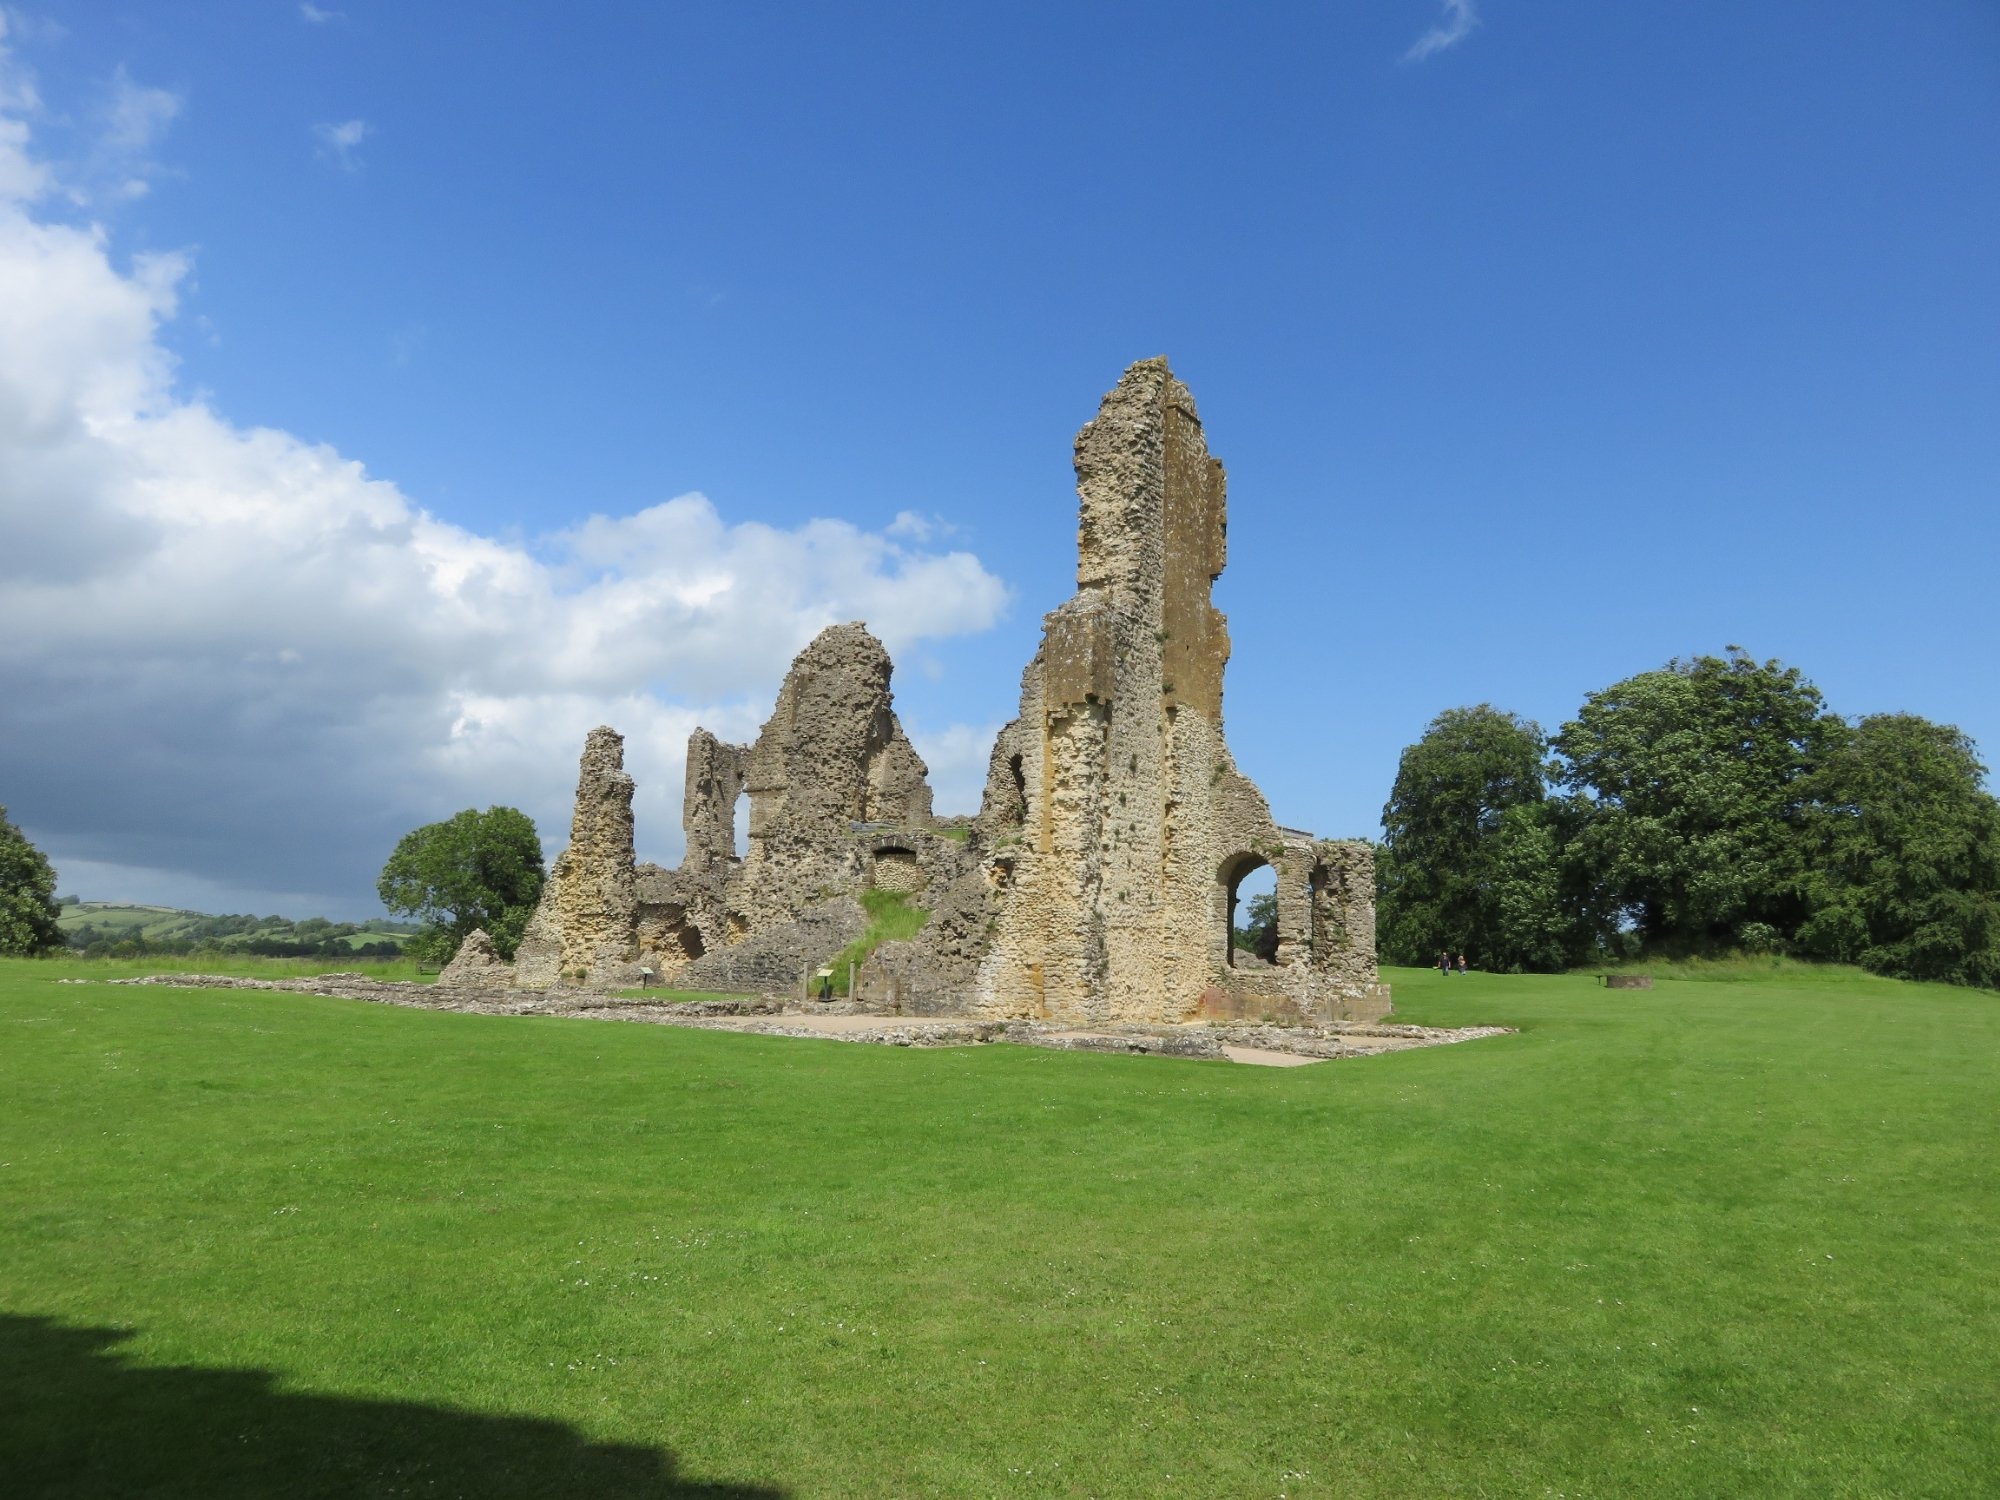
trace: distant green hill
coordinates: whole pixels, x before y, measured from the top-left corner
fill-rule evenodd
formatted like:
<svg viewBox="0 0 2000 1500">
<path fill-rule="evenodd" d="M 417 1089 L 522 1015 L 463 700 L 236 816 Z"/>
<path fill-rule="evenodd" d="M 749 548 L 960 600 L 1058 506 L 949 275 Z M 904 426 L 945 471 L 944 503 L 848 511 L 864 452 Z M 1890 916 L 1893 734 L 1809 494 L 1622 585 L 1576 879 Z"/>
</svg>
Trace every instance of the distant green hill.
<svg viewBox="0 0 2000 1500">
<path fill-rule="evenodd" d="M 398 955 L 404 943 L 418 932 L 418 925 L 382 919 L 361 923 L 338 923 L 321 917 L 293 920 L 278 916 L 216 915 L 169 907 L 126 903 L 68 901 L 62 906 L 58 923 L 70 948 L 86 954 L 175 954 L 214 950 L 280 956 Z"/>
</svg>

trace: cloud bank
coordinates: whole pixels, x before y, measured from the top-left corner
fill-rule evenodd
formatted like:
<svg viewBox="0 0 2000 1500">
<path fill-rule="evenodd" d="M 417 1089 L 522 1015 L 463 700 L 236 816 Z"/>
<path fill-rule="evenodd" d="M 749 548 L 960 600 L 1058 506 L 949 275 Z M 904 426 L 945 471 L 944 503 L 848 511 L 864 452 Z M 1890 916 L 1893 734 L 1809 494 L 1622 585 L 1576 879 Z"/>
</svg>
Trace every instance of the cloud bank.
<svg viewBox="0 0 2000 1500">
<path fill-rule="evenodd" d="M 32 91 L 0 78 L 0 336 L 0 798 L 64 871 L 88 875 L 99 900 L 191 890 L 205 903 L 275 910 L 276 893 L 336 915 L 372 908 L 373 878 L 398 834 L 464 806 L 503 802 L 527 809 L 552 843 L 565 837 L 575 757 L 587 728 L 608 721 L 627 735 L 645 855 L 677 858 L 684 738 L 698 722 L 731 739 L 752 736 L 790 656 L 824 625 L 865 618 L 892 650 L 993 625 L 1008 589 L 967 552 L 926 550 L 916 527 L 871 532 L 832 518 L 787 528 L 727 519 L 707 497 L 688 493 L 626 516 L 593 515 L 530 545 L 495 539 L 432 514 L 346 456 L 278 430 L 237 427 L 205 401 L 182 396 L 158 330 L 175 315 L 190 266 L 185 256 L 152 254 L 116 263 L 108 234 L 39 212 L 62 189 L 29 148 Z M 933 737 L 942 802 L 973 796 L 984 769 L 976 732 L 952 727 Z"/>
</svg>

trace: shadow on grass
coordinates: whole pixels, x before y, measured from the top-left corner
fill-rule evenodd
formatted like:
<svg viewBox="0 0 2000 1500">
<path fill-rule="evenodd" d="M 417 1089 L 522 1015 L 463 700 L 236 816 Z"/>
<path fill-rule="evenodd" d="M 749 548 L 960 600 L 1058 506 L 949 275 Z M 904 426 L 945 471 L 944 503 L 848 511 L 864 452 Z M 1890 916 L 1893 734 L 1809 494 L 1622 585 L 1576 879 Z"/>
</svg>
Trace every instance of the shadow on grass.
<svg viewBox="0 0 2000 1500">
<path fill-rule="evenodd" d="M 110 1329 L 67 1327 L 45 1318 L 0 1314 L 0 1492 L 17 1497 L 344 1497 L 528 1497 L 588 1495 L 595 1500 L 780 1500 L 781 1491 L 755 1486 L 700 1483 L 677 1478 L 672 1454 L 649 1448 L 591 1442 L 569 1426 L 529 1417 L 493 1417 L 413 1404 L 285 1393 L 269 1371 L 127 1366 L 112 1349 L 130 1334 Z"/>
</svg>

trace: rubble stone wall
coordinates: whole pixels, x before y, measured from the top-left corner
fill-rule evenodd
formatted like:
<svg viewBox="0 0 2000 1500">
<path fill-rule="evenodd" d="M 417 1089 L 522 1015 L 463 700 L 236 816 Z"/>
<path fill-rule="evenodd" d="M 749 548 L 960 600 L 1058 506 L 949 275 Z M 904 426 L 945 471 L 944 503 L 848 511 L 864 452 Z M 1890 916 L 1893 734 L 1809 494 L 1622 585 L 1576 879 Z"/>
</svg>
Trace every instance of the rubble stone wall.
<svg viewBox="0 0 2000 1500">
<path fill-rule="evenodd" d="M 674 978 L 674 985 L 684 989 L 798 995 L 803 993 L 803 980 L 845 946 L 861 936 L 868 922 L 864 911 L 852 898 L 840 897 L 818 903 L 792 919 L 750 935 L 738 943 L 685 966 Z"/>
<path fill-rule="evenodd" d="M 720 741 L 706 729 L 696 728 L 688 742 L 682 822 L 686 842 L 685 867 L 698 869 L 733 863 L 738 858 L 735 846 L 735 807 L 746 786 L 745 748 Z"/>
<path fill-rule="evenodd" d="M 988 943 L 965 1006 L 975 1014 L 1084 1022 L 1190 1020 L 1212 992 L 1269 992 L 1304 1016 L 1318 1012 L 1374 972 L 1372 908 L 1361 909 L 1358 865 L 1368 862 L 1367 846 L 1329 846 L 1275 824 L 1262 794 L 1237 768 L 1223 738 L 1223 677 L 1231 648 L 1225 619 L 1212 603 L 1211 586 L 1226 562 L 1226 483 L 1221 465 L 1209 455 L 1193 399 L 1160 359 L 1133 365 L 1076 439 L 1075 460 L 1080 504 L 1078 594 L 1046 618 L 1042 645 L 1023 677 L 1020 713 L 997 739 L 978 826 L 988 855 Z M 1252 979 L 1231 964 L 1229 916 L 1236 881 L 1262 863 L 1279 872 L 1277 968 Z M 944 969 L 943 934 L 925 930 L 911 954 L 885 954 L 883 980 L 906 994 L 919 990 L 926 947 Z"/>
<path fill-rule="evenodd" d="M 1261 792 L 1236 766 L 1223 735 L 1223 686 L 1231 639 L 1210 591 L 1226 562 L 1226 481 L 1187 389 L 1159 358 L 1132 365 L 1075 440 L 1079 508 L 1077 594 L 1046 617 L 1040 648 L 1022 675 L 1018 715 L 997 735 L 977 818 L 936 820 L 926 770 L 893 711 L 889 653 L 860 622 L 826 628 L 796 658 L 754 743 L 734 746 L 701 729 L 689 738 L 683 818 L 688 853 L 676 870 L 633 865 L 632 788 L 615 731 L 592 730 L 583 754 L 572 833 L 521 946 L 513 980 L 524 989 L 635 984 L 641 969 L 682 987 L 786 988 L 859 935 L 867 918 L 855 898 L 870 888 L 902 892 L 932 915 L 914 940 L 883 945 L 858 976 L 858 998 L 914 1013 L 1162 1025 L 1208 1015 L 1275 1017 L 1300 1023 L 1372 1018 L 1388 1006 L 1375 966 L 1372 849 L 1278 826 Z M 1243 874 L 1266 864 L 1277 873 L 1277 943 L 1272 965 L 1238 965 L 1231 948 L 1231 904 Z M 748 837 L 737 848 L 736 807 L 748 797 Z"/>
<path fill-rule="evenodd" d="M 636 877 L 632 810 L 633 780 L 623 769 L 623 738 L 613 729 L 600 726 L 589 733 L 580 763 L 570 842 L 551 872 L 516 953 L 515 982 L 525 988 L 548 988 L 564 980 L 608 986 L 638 983 L 637 944 L 633 924 Z"/>
</svg>

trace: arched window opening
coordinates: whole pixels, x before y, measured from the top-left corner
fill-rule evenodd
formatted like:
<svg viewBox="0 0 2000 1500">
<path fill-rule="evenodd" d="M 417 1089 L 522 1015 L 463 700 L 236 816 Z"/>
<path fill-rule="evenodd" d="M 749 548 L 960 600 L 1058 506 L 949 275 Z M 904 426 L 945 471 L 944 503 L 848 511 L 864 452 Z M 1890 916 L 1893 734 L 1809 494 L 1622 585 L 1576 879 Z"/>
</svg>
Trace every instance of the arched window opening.
<svg viewBox="0 0 2000 1500">
<path fill-rule="evenodd" d="M 1266 861 L 1255 855 L 1244 855 L 1228 867 L 1225 878 L 1227 889 L 1227 962 L 1231 967 L 1269 965 L 1275 958 L 1277 950 L 1277 873 Z"/>
<path fill-rule="evenodd" d="M 731 825 L 732 830 L 730 854 L 732 858 L 740 860 L 747 845 L 750 819 L 750 800 L 748 791 L 739 791 L 733 806 Z"/>
</svg>

